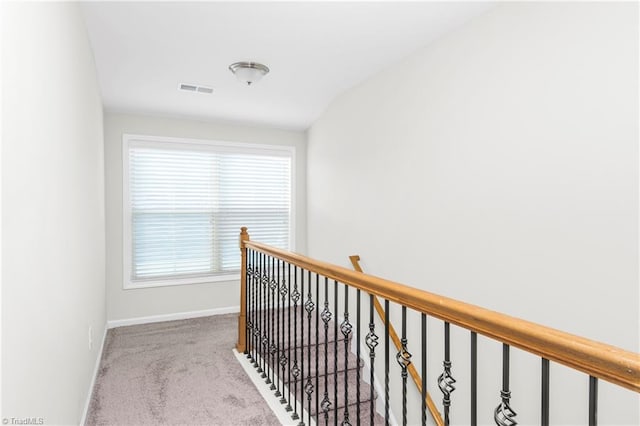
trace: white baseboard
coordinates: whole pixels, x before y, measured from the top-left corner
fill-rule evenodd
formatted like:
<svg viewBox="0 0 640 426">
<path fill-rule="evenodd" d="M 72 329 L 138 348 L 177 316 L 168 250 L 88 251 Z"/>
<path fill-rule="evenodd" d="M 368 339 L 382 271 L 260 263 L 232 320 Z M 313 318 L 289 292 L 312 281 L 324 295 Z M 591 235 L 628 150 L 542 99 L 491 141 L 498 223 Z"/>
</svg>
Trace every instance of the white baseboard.
<svg viewBox="0 0 640 426">
<path fill-rule="evenodd" d="M 87 396 L 80 423 L 81 426 L 85 425 L 92 397 L 95 384 L 101 363 L 104 346 L 106 339 L 108 328 L 106 323 L 105 325 L 101 343 L 97 355 L 93 373 L 89 388 L 87 394 Z"/>
<path fill-rule="evenodd" d="M 168 321 L 187 319 L 209 316 L 234 313 L 238 313 L 240 310 L 239 306 L 228 307 L 204 310 L 166 314 L 117 320 L 110 320 L 106 323 L 108 329 L 125 326 L 144 324 Z"/>
</svg>

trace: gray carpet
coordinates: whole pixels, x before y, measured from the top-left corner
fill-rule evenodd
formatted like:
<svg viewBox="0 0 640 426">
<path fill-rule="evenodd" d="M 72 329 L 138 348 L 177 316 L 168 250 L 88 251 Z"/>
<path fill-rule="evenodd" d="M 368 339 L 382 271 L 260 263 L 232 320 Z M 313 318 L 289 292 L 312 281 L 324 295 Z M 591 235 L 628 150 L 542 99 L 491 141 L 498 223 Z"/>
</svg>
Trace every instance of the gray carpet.
<svg viewBox="0 0 640 426">
<path fill-rule="evenodd" d="M 231 352 L 237 337 L 237 314 L 123 327 L 109 330 L 86 424 L 93 425 L 273 425 L 280 424 Z"/>
</svg>

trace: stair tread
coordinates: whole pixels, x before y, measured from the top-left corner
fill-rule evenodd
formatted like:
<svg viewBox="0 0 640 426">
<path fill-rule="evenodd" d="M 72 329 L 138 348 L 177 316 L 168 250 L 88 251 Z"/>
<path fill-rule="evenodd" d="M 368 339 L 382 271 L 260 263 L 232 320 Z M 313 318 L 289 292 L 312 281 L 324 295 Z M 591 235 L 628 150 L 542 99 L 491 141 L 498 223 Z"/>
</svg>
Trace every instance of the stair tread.
<svg viewBox="0 0 640 426">
<path fill-rule="evenodd" d="M 315 400 L 317 392 L 319 405 L 324 398 L 326 388 L 328 400 L 331 404 L 330 409 L 341 408 L 345 407 L 345 382 L 344 373 L 338 374 L 337 401 L 335 399 L 336 394 L 335 389 L 335 375 L 328 375 L 323 378 L 318 380 L 318 388 L 316 388 L 316 381 L 312 378 L 313 391 L 311 395 L 312 402 L 310 411 L 312 415 L 316 414 Z M 358 402 L 356 370 L 350 370 L 347 374 L 348 380 L 347 405 L 353 405 Z M 289 390 L 297 395 L 297 401 L 303 401 L 307 409 L 308 396 L 305 392 L 305 385 L 308 383 L 306 378 L 303 383 L 302 380 L 294 382 L 289 386 Z M 371 398 L 370 386 L 360 379 L 360 391 L 359 400 L 361 404 L 368 402 Z M 325 384 L 325 377 L 326 377 L 326 387 Z"/>
<path fill-rule="evenodd" d="M 322 377 L 327 373 L 332 375 L 336 370 L 336 366 L 338 372 L 343 372 L 346 366 L 351 370 L 362 366 L 363 362 L 358 360 L 356 356 L 351 351 L 347 352 L 347 359 L 345 364 L 345 348 L 343 344 L 338 344 L 338 349 L 337 366 L 334 357 L 334 342 L 327 344 L 327 363 L 325 371 L 325 359 L 324 344 L 318 348 L 314 347 L 302 349 L 298 348 L 297 352 L 298 368 L 304 368 L 304 376 L 312 375 L 313 376 L 318 375 Z M 278 364 L 277 375 L 282 376 L 285 383 L 289 383 L 289 371 L 293 366 L 295 351 L 286 352 L 286 362 L 283 375 L 283 366 L 278 361 L 278 357 L 270 357 L 266 360 L 269 365 Z M 311 366 L 309 366 L 309 350 L 311 353 Z M 317 372 L 316 369 L 316 352 L 318 353 L 317 360 Z"/>
</svg>

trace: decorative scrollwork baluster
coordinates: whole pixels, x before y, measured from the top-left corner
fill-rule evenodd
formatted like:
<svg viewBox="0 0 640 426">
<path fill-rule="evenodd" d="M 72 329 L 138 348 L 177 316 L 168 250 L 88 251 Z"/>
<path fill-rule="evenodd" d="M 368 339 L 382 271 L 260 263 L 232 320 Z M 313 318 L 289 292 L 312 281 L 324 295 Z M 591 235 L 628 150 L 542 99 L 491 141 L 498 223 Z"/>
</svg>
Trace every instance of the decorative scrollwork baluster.
<svg viewBox="0 0 640 426">
<path fill-rule="evenodd" d="M 516 414 L 510 406 L 509 402 L 510 400 L 510 392 L 500 391 L 502 401 L 494 411 L 494 420 L 498 426 L 513 426 L 518 425 L 515 419 Z"/>
<path fill-rule="evenodd" d="M 332 318 L 332 314 L 329 308 L 328 291 L 328 278 L 325 276 L 324 291 L 324 306 L 321 314 L 321 318 L 323 322 L 324 332 L 324 394 L 320 405 L 324 414 L 325 424 L 326 426 L 328 423 L 328 414 L 332 405 L 329 399 L 328 388 L 328 331 L 329 323 Z"/>
<path fill-rule="evenodd" d="M 296 380 L 300 373 L 300 368 L 299 368 L 296 360 L 294 360 L 294 365 L 292 369 L 292 373 L 294 377 Z"/>
<path fill-rule="evenodd" d="M 341 332 L 344 338 L 345 352 L 344 387 L 345 385 L 344 395 L 345 405 L 344 418 L 341 426 L 350 426 L 351 424 L 349 420 L 348 387 L 348 360 L 350 336 L 352 332 L 352 325 L 349 320 L 348 304 L 349 298 L 349 290 L 347 285 L 345 283 L 344 288 L 345 301 L 344 304 L 344 319 L 340 326 Z"/>
<path fill-rule="evenodd" d="M 279 361 L 281 369 L 281 380 L 280 380 L 283 384 L 282 396 L 280 400 L 280 404 L 286 404 L 287 400 L 284 395 L 284 386 L 286 367 L 288 360 L 287 356 L 287 352 L 285 349 L 285 314 L 286 298 L 288 294 L 287 281 L 284 275 L 284 262 L 281 268 L 279 264 L 278 274 L 280 277 L 280 270 L 283 271 L 279 293 L 282 300 L 282 307 L 280 310 L 282 333 L 281 346 L 282 348 Z"/>
<path fill-rule="evenodd" d="M 294 380 L 293 384 L 294 386 L 294 400 L 293 413 L 291 417 L 295 420 L 299 419 L 299 415 L 297 414 L 298 384 L 298 378 L 300 374 L 300 369 L 298 363 L 297 348 L 298 350 L 297 341 L 297 304 L 301 296 L 298 290 L 297 281 L 297 266 L 294 265 L 293 291 L 291 295 L 291 300 L 293 301 L 294 323 L 293 331 L 294 333 L 294 362 L 291 370 Z"/>
<path fill-rule="evenodd" d="M 289 292 L 289 307 L 287 310 L 287 334 L 288 342 L 287 340 L 288 363 L 290 363 L 292 358 L 291 355 L 292 346 L 291 343 L 291 311 L 292 311 L 290 302 L 291 298 L 291 294 Z M 291 372 L 292 368 L 290 366 L 287 370 L 288 396 L 287 394 L 288 402 L 284 409 L 288 412 L 293 411 L 291 404 Z M 286 263 L 287 271 L 287 279 L 290 284 L 291 282 L 291 263 Z"/>
<path fill-rule="evenodd" d="M 312 314 L 315 308 L 315 304 L 312 299 L 311 271 L 308 271 L 308 295 L 304 307 L 307 314 L 308 336 L 309 342 L 307 354 L 307 378 L 305 388 L 305 392 L 307 396 L 308 408 L 308 423 L 311 424 L 311 401 L 314 390 L 311 373 L 311 330 Z"/>
<path fill-rule="evenodd" d="M 454 384 L 456 381 L 451 374 L 450 347 L 450 326 L 448 322 L 445 322 L 445 359 L 443 363 L 444 371 L 438 378 L 438 385 L 443 395 L 444 419 L 445 425 L 449 425 L 450 421 L 449 416 L 451 401 L 451 393 L 456 390 Z"/>
<path fill-rule="evenodd" d="M 275 259 L 272 258 L 271 265 L 271 279 L 269 285 L 271 292 L 270 298 L 271 304 L 271 326 L 270 341 L 269 352 L 271 359 L 270 365 L 274 367 L 271 368 L 271 382 L 270 390 L 276 390 L 275 380 L 276 364 L 276 355 L 278 351 L 275 339 L 276 336 L 275 331 L 275 309 L 276 291 L 278 284 L 275 278 Z M 280 396 L 279 390 L 274 395 Z"/>
<path fill-rule="evenodd" d="M 267 303 L 268 296 L 269 278 L 267 274 L 266 255 L 263 255 L 262 266 L 262 275 L 261 279 L 262 289 L 262 301 L 261 305 L 262 321 L 262 330 L 261 345 L 262 349 L 261 353 L 262 363 L 263 364 L 261 378 L 264 378 L 267 384 L 271 383 L 271 382 L 267 374 L 267 362 L 269 351 L 269 339 L 267 334 L 268 330 L 268 318 L 267 313 L 268 301 Z"/>
<path fill-rule="evenodd" d="M 252 270 L 250 249 L 246 249 L 247 266 L 246 269 L 246 286 L 247 284 L 246 293 L 247 297 L 246 304 L 246 320 L 247 334 L 246 349 L 245 353 L 247 358 L 251 360 L 251 341 L 250 337 L 253 331 L 253 327 L 250 308 L 251 308 L 251 279 L 253 272 Z"/>
<path fill-rule="evenodd" d="M 370 395 L 374 395 L 374 377 L 375 355 L 375 349 L 378 344 L 379 337 L 375 334 L 374 311 L 373 295 L 370 295 L 369 310 L 370 313 L 369 318 L 369 331 L 365 337 L 365 343 L 369 350 L 370 364 Z M 370 424 L 373 425 L 375 413 L 374 398 L 370 398 Z"/>
<path fill-rule="evenodd" d="M 498 426 L 514 426 L 518 424 L 515 419 L 516 413 L 510 406 L 510 398 L 511 394 L 509 388 L 509 345 L 503 343 L 503 387 L 500 393 L 501 397 L 501 403 L 496 408 L 494 412 L 494 420 Z"/>
<path fill-rule="evenodd" d="M 319 309 L 315 309 L 315 337 L 316 335 L 315 344 L 316 353 L 315 360 L 315 369 L 316 373 L 315 378 L 315 404 L 316 420 L 319 420 L 320 407 L 319 390 L 320 390 L 319 383 L 320 378 L 319 373 L 319 352 L 320 348 L 319 343 L 320 332 L 319 334 L 320 311 Z M 316 301 L 319 305 L 320 301 L 320 276 L 316 273 Z"/>
<path fill-rule="evenodd" d="M 366 344 L 370 351 L 370 357 L 371 359 L 375 359 L 375 348 L 378 344 L 379 337 L 375 334 L 375 326 L 373 322 L 372 321 L 369 325 L 369 333 L 366 335 L 365 340 Z"/>
<path fill-rule="evenodd" d="M 255 327 L 253 335 L 254 335 L 255 347 L 256 357 L 255 357 L 253 366 L 256 368 L 258 373 L 260 373 L 263 371 L 257 357 L 259 354 L 261 344 L 260 343 L 260 332 L 259 327 Z"/>
<path fill-rule="evenodd" d="M 257 268 L 256 252 L 251 249 L 249 258 L 251 259 L 252 269 L 250 277 L 251 301 L 251 319 L 252 327 L 249 339 L 251 343 L 250 359 L 254 368 L 257 367 L 257 349 L 255 335 L 258 326 L 257 321 L 257 296 L 255 276 Z"/>
<path fill-rule="evenodd" d="M 262 336 L 263 318 L 262 311 L 263 313 L 262 304 L 263 297 L 262 286 L 262 265 L 263 253 L 257 253 L 256 258 L 257 266 L 254 273 L 254 277 L 257 297 L 256 300 L 256 322 L 257 326 L 254 334 L 255 338 L 256 358 L 255 362 L 257 371 L 259 373 L 263 373 L 262 354 Z"/>
<path fill-rule="evenodd" d="M 402 403 L 403 421 L 403 425 L 406 426 L 407 422 L 407 375 L 408 377 L 407 369 L 411 362 L 412 354 L 407 349 L 406 326 L 406 307 L 402 306 L 402 330 L 401 347 L 396 356 L 396 360 L 401 367 L 402 387 Z"/>
<path fill-rule="evenodd" d="M 311 377 L 307 377 L 306 383 L 305 386 L 305 392 L 308 398 L 308 401 L 310 405 L 311 397 L 312 393 L 313 395 L 314 388 Z M 310 415 L 310 410 L 309 413 Z"/>
<path fill-rule="evenodd" d="M 279 373 L 281 349 L 280 330 L 281 326 L 280 313 L 282 310 L 280 307 L 280 287 L 281 283 L 280 274 L 280 261 L 274 258 L 272 266 L 274 273 L 271 274 L 275 278 L 276 282 L 275 294 L 272 296 L 275 300 L 275 326 L 276 330 L 275 341 L 275 348 L 276 352 L 274 356 L 274 361 L 272 367 L 274 376 L 279 378 L 274 380 L 278 386 L 274 395 L 277 397 L 281 397 L 284 390 L 284 383 Z M 282 393 L 281 390 L 281 385 L 282 387 Z"/>
<path fill-rule="evenodd" d="M 323 412 L 325 421 L 325 425 L 328 424 L 328 414 L 332 404 L 331 403 L 329 399 L 328 394 L 326 391 L 325 394 L 321 402 L 321 408 Z"/>
<path fill-rule="evenodd" d="M 305 290 L 305 278 L 304 269 L 300 267 L 300 292 L 301 296 L 300 307 L 300 368 L 301 375 L 300 380 L 300 394 L 299 399 L 301 411 L 300 416 L 300 420 L 297 426 L 305 426 L 304 419 L 304 410 L 305 400 L 304 395 L 306 383 L 305 374 L 305 356 L 304 352 L 305 346 L 305 323 L 304 318 L 305 302 L 304 298 Z"/>
</svg>

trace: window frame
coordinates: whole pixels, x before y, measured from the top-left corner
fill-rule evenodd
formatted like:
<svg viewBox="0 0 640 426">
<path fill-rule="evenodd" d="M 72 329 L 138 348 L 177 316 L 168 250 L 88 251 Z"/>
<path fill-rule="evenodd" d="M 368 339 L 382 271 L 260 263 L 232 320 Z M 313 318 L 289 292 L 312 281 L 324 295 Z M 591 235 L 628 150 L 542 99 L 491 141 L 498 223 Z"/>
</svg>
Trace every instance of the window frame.
<svg viewBox="0 0 640 426">
<path fill-rule="evenodd" d="M 129 148 L 133 142 L 138 146 L 183 148 L 187 146 L 198 147 L 198 150 L 224 151 L 241 154 L 260 154 L 288 156 L 291 162 L 290 174 L 289 251 L 295 251 L 296 187 L 296 151 L 295 146 L 287 145 L 261 144 L 241 142 L 174 137 L 170 137 L 123 133 L 122 140 L 122 240 L 123 290 L 136 289 L 235 281 L 240 279 L 240 273 L 231 273 L 173 278 L 157 278 L 138 280 L 132 278 L 133 259 L 132 244 L 132 212 L 130 200 L 130 189 Z"/>
</svg>

